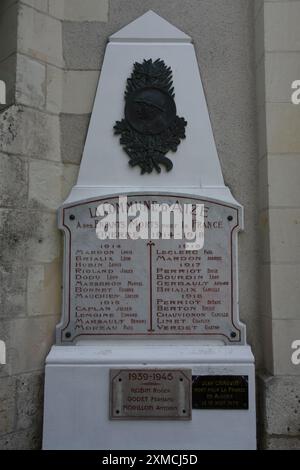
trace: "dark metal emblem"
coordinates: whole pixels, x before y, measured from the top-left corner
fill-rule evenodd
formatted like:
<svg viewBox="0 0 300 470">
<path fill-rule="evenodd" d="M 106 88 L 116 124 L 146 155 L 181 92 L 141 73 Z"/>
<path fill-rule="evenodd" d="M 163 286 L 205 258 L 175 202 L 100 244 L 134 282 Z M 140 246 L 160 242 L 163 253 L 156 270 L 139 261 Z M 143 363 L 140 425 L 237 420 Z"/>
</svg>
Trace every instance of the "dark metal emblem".
<svg viewBox="0 0 300 470">
<path fill-rule="evenodd" d="M 132 166 L 140 166 L 142 174 L 151 173 L 154 168 L 160 174 L 162 164 L 169 172 L 174 165 L 166 155 L 170 150 L 175 152 L 181 141 L 185 136 L 185 128 L 187 124 L 184 118 L 177 116 L 171 68 L 166 66 L 163 60 L 158 59 L 153 62 L 150 58 L 140 63 L 135 63 L 131 76 L 127 81 L 127 85 L 125 93 L 125 119 L 116 122 L 114 127 L 115 133 L 121 135 L 120 142 L 130 159 L 128 163 Z"/>
</svg>

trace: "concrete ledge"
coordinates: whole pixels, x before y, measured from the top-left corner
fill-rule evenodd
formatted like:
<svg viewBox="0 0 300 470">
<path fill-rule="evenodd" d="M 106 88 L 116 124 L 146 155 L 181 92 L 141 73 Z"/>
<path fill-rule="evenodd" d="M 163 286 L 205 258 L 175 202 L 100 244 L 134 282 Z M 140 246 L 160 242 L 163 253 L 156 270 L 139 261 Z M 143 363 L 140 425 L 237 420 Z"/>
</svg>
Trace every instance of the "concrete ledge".
<svg viewBox="0 0 300 470">
<path fill-rule="evenodd" d="M 254 364 L 254 359 L 250 346 L 229 346 L 209 345 L 203 346 L 203 342 L 195 341 L 166 341 L 129 341 L 131 342 L 121 340 L 109 341 L 104 340 L 95 344 L 87 343 L 75 346 L 53 346 L 46 360 L 46 365 L 71 364 L 112 364 L 116 363 L 120 364 L 127 363 L 134 364 L 154 361 L 157 363 L 211 363 L 226 364 L 230 363 L 241 364 Z"/>
</svg>

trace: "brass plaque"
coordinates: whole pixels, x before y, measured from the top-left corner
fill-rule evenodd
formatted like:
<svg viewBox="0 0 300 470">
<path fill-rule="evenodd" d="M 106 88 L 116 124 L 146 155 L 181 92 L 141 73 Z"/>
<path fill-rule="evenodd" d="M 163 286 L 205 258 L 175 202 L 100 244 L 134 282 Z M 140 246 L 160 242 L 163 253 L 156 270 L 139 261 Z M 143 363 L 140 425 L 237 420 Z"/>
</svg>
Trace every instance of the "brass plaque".
<svg viewBox="0 0 300 470">
<path fill-rule="evenodd" d="M 184 369 L 110 369 L 110 419 L 121 419 L 125 420 L 136 419 L 181 420 L 191 420 L 191 370 Z"/>
</svg>

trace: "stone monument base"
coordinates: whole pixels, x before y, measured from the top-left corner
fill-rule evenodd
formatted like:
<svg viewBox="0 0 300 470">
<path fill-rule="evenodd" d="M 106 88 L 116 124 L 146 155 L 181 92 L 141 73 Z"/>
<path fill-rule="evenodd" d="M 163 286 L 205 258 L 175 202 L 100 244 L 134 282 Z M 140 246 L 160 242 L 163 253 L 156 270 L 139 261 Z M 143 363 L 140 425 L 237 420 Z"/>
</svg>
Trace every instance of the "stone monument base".
<svg viewBox="0 0 300 470">
<path fill-rule="evenodd" d="M 144 449 L 163 450 L 212 450 L 221 449 L 243 450 L 256 448 L 255 380 L 254 360 L 250 346 L 231 346 L 199 345 L 199 341 L 119 341 L 104 341 L 73 346 L 53 346 L 46 361 L 45 396 L 43 448 L 47 449 L 132 450 Z M 192 409 L 192 421 L 156 420 L 109 420 L 109 411 L 110 369 L 147 369 L 191 369 L 193 376 L 207 375 L 247 376 L 249 387 L 249 409 Z"/>
</svg>

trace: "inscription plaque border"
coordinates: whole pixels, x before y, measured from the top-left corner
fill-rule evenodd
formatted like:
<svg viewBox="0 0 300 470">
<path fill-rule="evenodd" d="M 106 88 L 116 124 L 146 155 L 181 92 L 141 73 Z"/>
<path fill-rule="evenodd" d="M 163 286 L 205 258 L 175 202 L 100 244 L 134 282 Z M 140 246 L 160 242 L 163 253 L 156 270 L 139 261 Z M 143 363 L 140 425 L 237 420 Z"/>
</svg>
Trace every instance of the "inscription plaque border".
<svg viewBox="0 0 300 470">
<path fill-rule="evenodd" d="M 109 416 L 110 420 L 161 420 L 165 421 L 168 420 L 175 421 L 173 420 L 186 421 L 192 420 L 192 369 L 158 368 L 137 368 L 133 369 L 129 368 L 116 369 L 112 368 L 110 371 L 110 384 L 109 407 Z M 145 373 L 150 375 L 155 374 L 171 373 L 175 374 L 179 377 L 180 375 L 184 377 L 182 387 L 185 392 L 182 406 L 184 406 L 185 414 L 179 415 L 157 415 L 153 414 L 137 415 L 122 415 L 122 413 L 116 414 L 114 411 L 115 404 L 117 400 L 115 395 L 119 392 L 114 393 L 114 387 L 117 388 L 118 383 L 115 383 L 115 379 L 122 373 Z M 177 400 L 178 408 L 181 403 L 178 390 L 175 390 L 174 396 Z M 156 386 L 164 386 L 160 384 Z M 122 388 L 124 388 L 122 383 Z M 179 387 L 178 383 L 177 387 Z"/>
<path fill-rule="evenodd" d="M 97 197 L 89 198 L 72 203 L 63 205 L 59 210 L 59 227 L 64 233 L 64 274 L 68 274 L 64 278 L 63 305 L 62 320 L 57 326 L 57 340 L 58 344 L 68 344 L 73 345 L 79 337 L 92 337 L 96 338 L 105 337 L 115 338 L 120 337 L 129 338 L 151 338 L 155 339 L 188 337 L 193 338 L 211 338 L 220 339 L 228 344 L 245 344 L 245 328 L 244 324 L 240 322 L 238 312 L 237 285 L 233 286 L 237 279 L 236 253 L 234 253 L 233 245 L 237 238 L 237 234 L 241 227 L 239 223 L 241 207 L 212 198 L 204 197 L 199 195 L 184 193 L 162 192 L 156 193 L 144 191 L 146 192 L 132 192 L 104 195 Z M 231 228 L 229 244 L 230 254 L 230 277 L 231 287 L 230 289 L 231 323 L 236 333 L 236 337 L 231 337 L 219 332 L 191 333 L 186 332 L 172 333 L 151 333 L 147 332 L 143 333 L 81 333 L 73 337 L 64 335 L 71 321 L 71 262 L 72 240 L 72 233 L 66 222 L 66 211 L 73 208 L 92 203 L 100 203 L 104 201 L 108 202 L 113 199 L 117 199 L 119 196 L 123 196 L 139 198 L 151 197 L 155 198 L 160 197 L 185 199 L 194 203 L 209 203 L 230 209 L 236 211 L 236 224 Z M 67 322 L 65 317 L 67 312 Z"/>
</svg>

